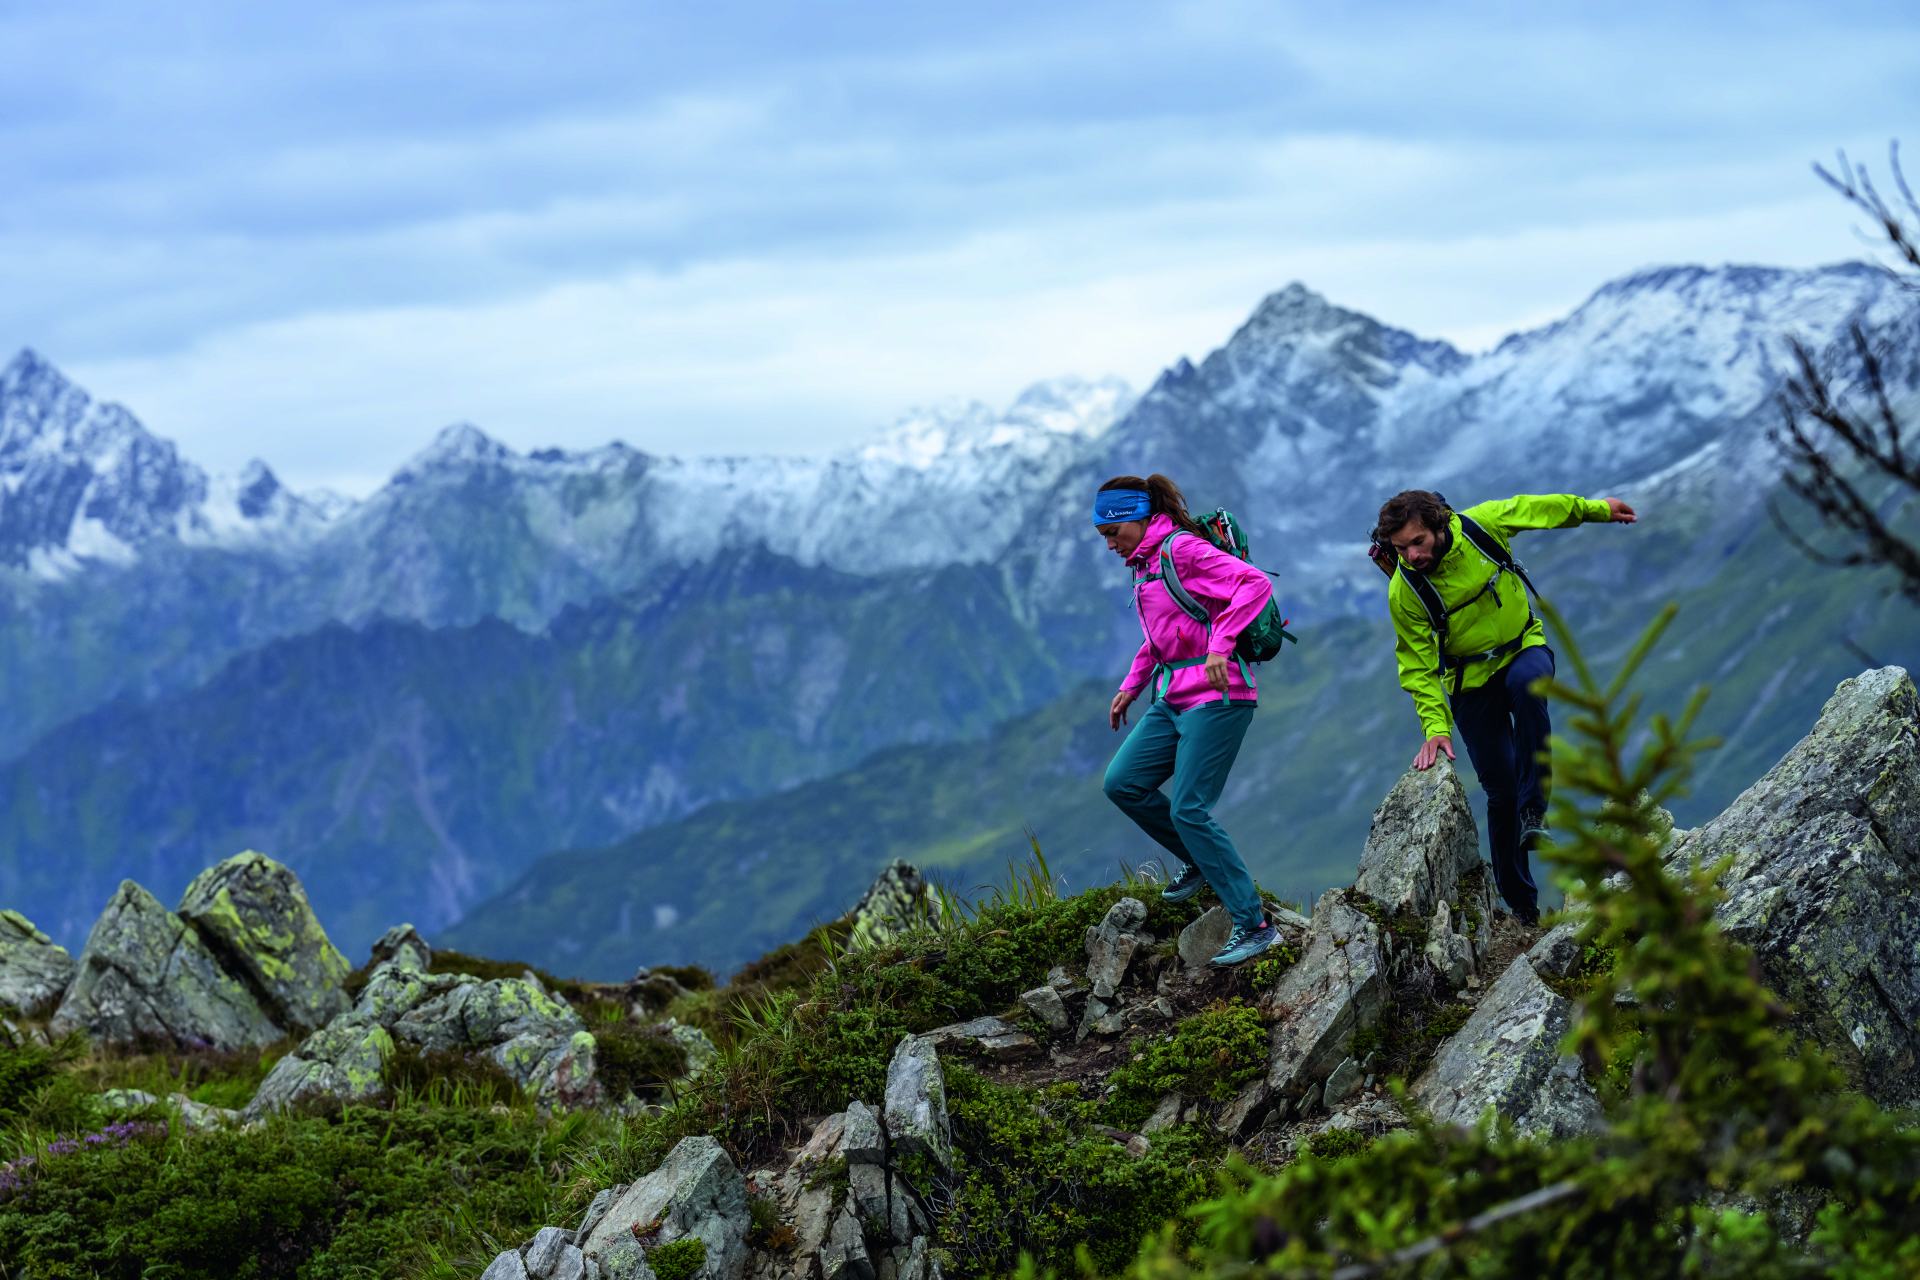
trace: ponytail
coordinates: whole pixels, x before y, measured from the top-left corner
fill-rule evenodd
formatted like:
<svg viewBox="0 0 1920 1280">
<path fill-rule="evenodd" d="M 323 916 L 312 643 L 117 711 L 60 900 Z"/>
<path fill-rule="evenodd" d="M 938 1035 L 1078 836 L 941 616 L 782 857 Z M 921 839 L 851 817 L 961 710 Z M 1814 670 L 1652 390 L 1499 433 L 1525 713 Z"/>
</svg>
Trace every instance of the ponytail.
<svg viewBox="0 0 1920 1280">
<path fill-rule="evenodd" d="M 1100 485 L 1100 491 L 1127 489 L 1143 491 L 1149 495 L 1151 514 L 1166 514 L 1178 528 L 1205 537 L 1204 531 L 1188 512 L 1184 495 L 1178 485 L 1169 477 L 1159 472 L 1144 478 L 1130 475 L 1116 477 Z"/>
</svg>

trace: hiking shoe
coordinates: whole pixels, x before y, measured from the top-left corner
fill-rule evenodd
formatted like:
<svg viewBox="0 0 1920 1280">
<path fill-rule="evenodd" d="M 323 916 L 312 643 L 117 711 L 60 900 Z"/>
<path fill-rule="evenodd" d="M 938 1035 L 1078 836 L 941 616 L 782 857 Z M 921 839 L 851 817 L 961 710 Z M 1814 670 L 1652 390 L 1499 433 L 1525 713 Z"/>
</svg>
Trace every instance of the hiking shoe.
<svg viewBox="0 0 1920 1280">
<path fill-rule="evenodd" d="M 1210 965 L 1217 967 L 1228 967 L 1240 964 L 1261 954 L 1279 941 L 1277 931 L 1268 923 L 1264 921 L 1255 928 L 1235 927 L 1222 950 L 1210 959 Z"/>
<path fill-rule="evenodd" d="M 1180 874 L 1173 880 L 1163 887 L 1161 894 L 1162 900 L 1170 902 L 1182 902 L 1194 897 L 1206 883 L 1204 876 L 1197 867 L 1189 864 L 1184 866 Z"/>
</svg>

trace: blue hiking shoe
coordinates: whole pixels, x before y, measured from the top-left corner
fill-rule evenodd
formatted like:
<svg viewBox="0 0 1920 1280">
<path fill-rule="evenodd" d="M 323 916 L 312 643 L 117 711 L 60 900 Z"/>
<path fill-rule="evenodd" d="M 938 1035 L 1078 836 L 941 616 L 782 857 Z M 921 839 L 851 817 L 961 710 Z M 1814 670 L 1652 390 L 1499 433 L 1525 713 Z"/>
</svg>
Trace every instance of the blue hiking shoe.
<svg viewBox="0 0 1920 1280">
<path fill-rule="evenodd" d="M 1181 902 L 1193 898 L 1206 884 L 1204 875 L 1194 866 L 1189 864 L 1184 866 L 1179 875 L 1162 888 L 1161 895 L 1162 899 L 1169 902 Z"/>
<path fill-rule="evenodd" d="M 1277 931 L 1268 923 L 1263 920 L 1259 926 L 1253 928 L 1235 927 L 1230 935 L 1224 948 L 1208 962 L 1215 967 L 1230 967 L 1242 963 L 1263 953 L 1278 941 Z"/>
<path fill-rule="evenodd" d="M 1520 828 L 1520 838 L 1523 848 L 1532 851 L 1536 849 L 1540 841 L 1550 837 L 1544 813 L 1537 810 L 1526 810 L 1521 813 L 1519 822 Z"/>
</svg>

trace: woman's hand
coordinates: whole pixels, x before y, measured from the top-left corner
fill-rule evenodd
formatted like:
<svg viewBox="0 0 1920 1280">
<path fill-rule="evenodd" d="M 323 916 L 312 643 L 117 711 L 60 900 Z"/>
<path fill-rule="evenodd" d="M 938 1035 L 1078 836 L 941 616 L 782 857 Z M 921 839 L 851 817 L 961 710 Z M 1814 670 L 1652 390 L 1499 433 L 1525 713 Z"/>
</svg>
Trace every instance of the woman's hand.
<svg viewBox="0 0 1920 1280">
<path fill-rule="evenodd" d="M 1110 727 L 1116 731 L 1125 723 L 1127 710 L 1134 699 L 1134 695 L 1121 691 L 1116 694 L 1110 706 Z"/>
<path fill-rule="evenodd" d="M 1212 688 L 1224 695 L 1229 693 L 1229 664 L 1226 656 L 1216 653 L 1209 653 L 1203 668 L 1207 680 Z"/>
</svg>

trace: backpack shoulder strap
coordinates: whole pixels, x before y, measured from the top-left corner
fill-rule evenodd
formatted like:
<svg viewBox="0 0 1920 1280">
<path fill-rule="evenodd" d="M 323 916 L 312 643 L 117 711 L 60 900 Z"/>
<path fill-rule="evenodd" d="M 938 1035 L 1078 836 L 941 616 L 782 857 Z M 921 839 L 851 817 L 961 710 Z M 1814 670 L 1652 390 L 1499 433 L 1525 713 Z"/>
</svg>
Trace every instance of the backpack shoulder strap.
<svg viewBox="0 0 1920 1280">
<path fill-rule="evenodd" d="M 1403 561 L 1399 561 L 1396 566 L 1397 575 L 1405 582 L 1419 600 L 1428 616 L 1430 624 L 1439 642 L 1439 651 L 1444 664 L 1445 647 L 1448 631 L 1449 613 L 1437 590 L 1425 574 L 1413 569 Z"/>
<path fill-rule="evenodd" d="M 1188 531 L 1177 529 L 1163 540 L 1160 549 L 1160 576 L 1170 595 L 1183 611 L 1196 620 L 1211 626 L 1211 620 L 1205 608 L 1181 584 L 1171 551 L 1174 540 Z"/>
<path fill-rule="evenodd" d="M 1462 531 L 1478 550 L 1500 569 L 1512 572 L 1520 579 L 1527 590 L 1538 596 L 1539 592 L 1528 576 L 1524 568 L 1505 545 L 1474 520 L 1462 513 L 1457 513 Z"/>
</svg>

